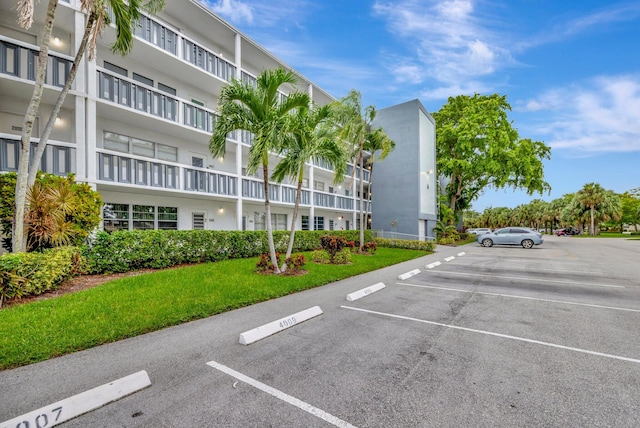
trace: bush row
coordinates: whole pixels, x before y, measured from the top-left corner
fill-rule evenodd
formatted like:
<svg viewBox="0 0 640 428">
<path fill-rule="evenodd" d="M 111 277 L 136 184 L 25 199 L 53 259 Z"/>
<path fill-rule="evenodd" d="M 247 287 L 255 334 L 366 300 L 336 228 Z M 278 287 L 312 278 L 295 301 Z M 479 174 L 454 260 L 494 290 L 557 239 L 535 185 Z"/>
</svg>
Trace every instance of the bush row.
<svg viewBox="0 0 640 428">
<path fill-rule="evenodd" d="M 434 251 L 435 247 L 435 243 L 432 241 L 425 241 L 405 240 L 399 239 L 379 238 L 375 238 L 375 242 L 379 247 L 395 248 L 410 249 L 415 250 L 430 251 Z"/>
<path fill-rule="evenodd" d="M 92 241 L 91 245 L 86 247 L 83 253 L 88 265 L 88 273 L 115 273 L 147 268 L 164 268 L 181 264 L 218 261 L 228 259 L 254 257 L 268 252 L 267 231 L 231 231 L 201 230 L 177 231 L 147 230 L 145 231 L 118 231 L 111 233 L 99 232 Z M 321 237 L 326 235 L 328 231 L 296 231 L 293 252 L 309 251 L 320 247 Z M 273 231 L 275 251 L 285 254 L 289 238 L 289 231 Z M 343 237 L 347 240 L 359 240 L 359 231 L 331 231 L 331 234 Z M 372 239 L 370 231 L 365 231 L 365 241 Z"/>
<path fill-rule="evenodd" d="M 37 295 L 53 289 L 78 271 L 81 261 L 79 248 L 73 247 L 58 247 L 40 252 L 5 254 L 0 257 L 0 307 L 4 300 L 19 298 L 28 295 Z"/>
</svg>

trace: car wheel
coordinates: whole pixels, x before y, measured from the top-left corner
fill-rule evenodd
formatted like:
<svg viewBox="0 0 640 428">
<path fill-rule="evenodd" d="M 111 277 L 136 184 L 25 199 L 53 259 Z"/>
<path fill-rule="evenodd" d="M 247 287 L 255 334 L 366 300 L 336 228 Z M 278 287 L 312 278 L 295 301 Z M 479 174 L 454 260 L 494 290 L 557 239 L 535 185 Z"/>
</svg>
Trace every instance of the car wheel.
<svg viewBox="0 0 640 428">
<path fill-rule="evenodd" d="M 521 242 L 522 247 L 526 249 L 528 249 L 532 248 L 534 244 L 532 240 L 526 239 Z"/>
<path fill-rule="evenodd" d="M 491 247 L 493 245 L 493 241 L 491 239 L 487 238 L 482 240 L 482 246 L 485 247 Z"/>
</svg>

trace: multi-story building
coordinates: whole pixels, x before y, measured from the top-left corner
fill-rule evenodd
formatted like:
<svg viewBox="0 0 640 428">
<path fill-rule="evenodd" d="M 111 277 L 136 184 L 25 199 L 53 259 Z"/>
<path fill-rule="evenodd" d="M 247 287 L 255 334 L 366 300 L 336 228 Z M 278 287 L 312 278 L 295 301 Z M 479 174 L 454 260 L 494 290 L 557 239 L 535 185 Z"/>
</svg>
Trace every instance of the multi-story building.
<svg viewBox="0 0 640 428">
<path fill-rule="evenodd" d="M 251 143 L 251 134 L 236 132 L 228 138 L 225 158 L 213 158 L 207 149 L 220 90 L 234 78 L 250 82 L 265 69 L 290 67 L 194 0 L 168 1 L 166 8 L 156 16 L 144 16 L 136 27 L 133 51 L 127 56 L 114 55 L 108 47 L 116 35 L 113 27 L 106 29 L 98 43 L 96 60 L 84 59 L 54 127 L 42 163 L 42 170 L 61 175 L 74 172 L 77 181 L 89 182 L 100 193 L 106 205 L 103 227 L 107 229 L 208 229 L 253 230 L 265 228 L 262 177 L 246 175 L 247 156 Z M 35 22 L 29 31 L 22 30 L 17 24 L 15 2 L 1 2 L 0 7 L 0 172 L 17 171 L 20 138 L 24 116 L 32 93 L 43 20 L 48 2 L 36 2 Z M 334 172 L 320 164 L 308 164 L 297 229 L 353 229 L 357 227 L 359 178 L 368 186 L 369 171 L 364 170 L 353 183 L 348 172 L 341 185 L 332 185 Z M 36 144 L 66 77 L 82 37 L 86 17 L 80 10 L 80 0 L 61 0 L 57 8 L 50 49 L 46 85 L 31 142 Z M 295 197 L 295 184 L 286 182 L 269 184 L 274 229 L 287 229 L 290 225 Z M 335 99 L 299 73 L 297 86 L 282 87 L 283 96 L 295 90 L 305 91 L 321 106 Z M 279 159 L 273 155 L 270 164 L 275 166 Z"/>
<path fill-rule="evenodd" d="M 395 150 L 383 161 L 374 164 L 370 184 L 373 203 L 372 218 L 372 229 L 384 231 L 384 236 L 411 239 L 435 238 L 433 229 L 437 222 L 438 210 L 437 205 L 436 140 L 435 121 L 418 99 L 378 110 L 373 125 L 384 129 L 387 134 L 396 144 Z"/>
</svg>

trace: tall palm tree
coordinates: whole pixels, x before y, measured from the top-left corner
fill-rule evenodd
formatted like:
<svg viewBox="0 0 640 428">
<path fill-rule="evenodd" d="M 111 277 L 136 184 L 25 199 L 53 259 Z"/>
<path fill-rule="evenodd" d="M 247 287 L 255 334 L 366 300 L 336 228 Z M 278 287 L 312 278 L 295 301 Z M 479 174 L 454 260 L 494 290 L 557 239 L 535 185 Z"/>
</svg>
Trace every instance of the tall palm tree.
<svg viewBox="0 0 640 428">
<path fill-rule="evenodd" d="M 596 207 L 604 201 L 606 197 L 606 190 L 596 183 L 587 183 L 581 190 L 576 193 L 576 200 L 582 207 L 589 210 L 590 214 L 590 234 L 595 236 L 595 215 Z"/>
<path fill-rule="evenodd" d="M 347 155 L 343 145 L 338 142 L 335 137 L 335 129 L 327 121 L 331 114 L 331 108 L 329 104 L 319 108 L 313 106 L 309 109 L 299 109 L 296 114 L 291 115 L 287 125 L 288 137 L 285 143 L 285 156 L 278 164 L 272 174 L 272 180 L 281 182 L 288 177 L 297 181 L 297 188 L 289 241 L 284 263 L 281 269 L 284 273 L 287 268 L 286 260 L 291 257 L 295 236 L 295 228 L 300 202 L 306 162 L 322 160 L 327 163 L 335 172 L 333 183 L 337 184 L 343 181 L 346 170 Z"/>
<path fill-rule="evenodd" d="M 364 210 L 364 153 L 367 140 L 372 132 L 371 125 L 376 115 L 376 110 L 372 105 L 362 109 L 361 93 L 355 90 L 351 90 L 347 96 L 333 103 L 335 109 L 334 124 L 339 130 L 339 137 L 349 152 L 349 157 L 353 162 L 354 166 L 351 178 L 351 184 L 355 178 L 356 171 L 359 167 L 360 173 L 359 189 L 360 209 L 360 252 L 364 243 L 364 229 L 365 225 Z"/>
<path fill-rule="evenodd" d="M 369 190 L 367 200 L 369 207 L 371 202 L 373 178 L 373 167 L 376 161 L 383 161 L 395 148 L 395 142 L 389 138 L 382 128 L 377 128 L 367 134 L 367 137 L 365 141 L 364 150 L 370 153 L 370 157 L 366 160 L 370 170 L 369 177 Z M 379 152 L 379 154 L 376 160 L 376 156 Z"/>
<path fill-rule="evenodd" d="M 290 113 L 297 109 L 306 109 L 311 101 L 308 94 L 295 91 L 282 100 L 278 89 L 285 84 L 295 84 L 297 80 L 292 72 L 280 68 L 263 71 L 254 85 L 235 80 L 230 84 L 222 89 L 219 99 L 218 110 L 220 116 L 216 119 L 213 133 L 210 139 L 209 147 L 213 157 L 224 157 L 226 150 L 226 138 L 229 133 L 239 129 L 253 133 L 254 138 L 248 154 L 247 174 L 254 174 L 261 165 L 263 173 L 266 224 L 271 262 L 276 273 L 280 273 L 276 256 L 272 230 L 269 194 L 269 175 L 268 170 L 270 153 L 281 153 L 284 146 L 285 129 Z"/>
<path fill-rule="evenodd" d="M 38 169 L 56 118 L 75 79 L 80 62 L 87 51 L 89 51 L 89 60 L 94 59 L 97 40 L 103 29 L 111 23 L 109 10 L 113 13 L 116 30 L 116 39 L 111 47 L 113 52 L 125 55 L 129 53 L 133 46 L 134 34 L 133 29 L 143 9 L 153 14 L 164 8 L 165 0 L 148 0 L 144 2 L 140 0 L 81 0 L 81 9 L 87 16 L 83 37 L 64 85 L 58 97 L 30 163 L 29 158 L 31 139 L 34 124 L 40 105 L 43 93 L 50 40 L 58 1 L 49 0 L 46 18 L 44 22 L 34 88 L 28 109 L 25 115 L 20 146 L 20 158 L 18 167 L 15 200 L 14 229 L 12 235 L 12 252 L 24 251 L 26 244 L 24 223 L 27 189 L 34 184 Z M 34 0 L 18 0 L 19 24 L 27 30 L 33 22 Z"/>
</svg>

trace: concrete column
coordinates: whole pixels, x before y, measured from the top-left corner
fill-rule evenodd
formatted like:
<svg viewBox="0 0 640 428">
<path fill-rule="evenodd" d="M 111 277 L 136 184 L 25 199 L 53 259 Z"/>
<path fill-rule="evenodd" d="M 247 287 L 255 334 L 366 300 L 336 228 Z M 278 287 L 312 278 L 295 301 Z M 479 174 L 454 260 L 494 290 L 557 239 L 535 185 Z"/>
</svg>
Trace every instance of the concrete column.
<svg viewBox="0 0 640 428">
<path fill-rule="evenodd" d="M 242 153 L 243 147 L 241 143 L 237 143 L 236 156 L 235 163 L 236 161 L 236 173 L 238 177 L 238 186 L 237 191 L 238 193 L 236 201 L 236 230 L 241 230 L 242 228 L 243 205 L 242 192 Z"/>
</svg>

